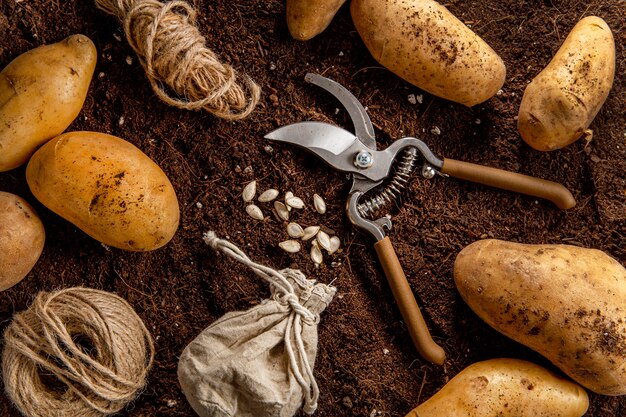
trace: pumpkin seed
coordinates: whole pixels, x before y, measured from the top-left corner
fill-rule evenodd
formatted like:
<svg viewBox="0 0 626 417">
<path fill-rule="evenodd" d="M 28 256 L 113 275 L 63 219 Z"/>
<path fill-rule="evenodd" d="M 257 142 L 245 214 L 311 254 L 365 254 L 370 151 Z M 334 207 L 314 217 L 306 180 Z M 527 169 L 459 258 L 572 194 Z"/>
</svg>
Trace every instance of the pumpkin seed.
<svg viewBox="0 0 626 417">
<path fill-rule="evenodd" d="M 323 260 L 323 256 L 321 251 L 319 247 L 315 241 L 314 241 L 312 246 L 311 248 L 310 255 L 313 262 L 317 264 L 321 264 Z"/>
<path fill-rule="evenodd" d="M 304 208 L 304 204 L 303 200 L 298 197 L 294 196 L 286 200 L 286 202 L 287 206 L 298 209 L 300 209 Z"/>
<path fill-rule="evenodd" d="M 293 193 L 291 191 L 287 191 L 285 194 L 285 205 L 287 208 L 287 210 L 291 211 L 291 208 L 288 203 L 287 205 L 287 200 L 289 200 L 292 196 L 293 198 Z"/>
<path fill-rule="evenodd" d="M 301 248 L 301 245 L 298 241 L 294 240 L 285 240 L 287 241 L 280 242 L 278 245 L 280 248 L 289 253 L 294 253 L 298 252 Z"/>
<path fill-rule="evenodd" d="M 263 214 L 260 208 L 257 206 L 253 204 L 249 204 L 246 208 L 246 212 L 247 212 L 249 216 L 257 220 L 263 220 L 264 218 Z"/>
<path fill-rule="evenodd" d="M 273 200 L 277 197 L 279 193 L 278 190 L 274 189 L 268 189 L 261 194 L 258 199 L 259 202 L 269 202 Z"/>
<path fill-rule="evenodd" d="M 294 222 L 292 222 L 287 225 L 287 231 L 290 237 L 295 238 L 300 238 L 304 235 L 304 231 L 302 227 L 298 224 Z"/>
<path fill-rule="evenodd" d="M 242 197 L 244 202 L 248 202 L 252 201 L 256 193 L 256 181 L 252 181 L 245 186 L 242 193 Z"/>
<path fill-rule="evenodd" d="M 283 220 L 287 221 L 289 218 L 289 211 L 286 205 L 279 201 L 275 201 L 274 203 L 274 207 L 279 217 Z"/>
<path fill-rule="evenodd" d="M 307 240 L 312 238 L 317 235 L 317 234 L 320 230 L 320 226 L 310 226 L 304 229 L 304 235 L 302 236 L 302 240 Z"/>
<path fill-rule="evenodd" d="M 330 249 L 328 252 L 329 254 L 333 254 L 334 253 L 339 249 L 340 245 L 340 239 L 336 236 L 334 236 L 330 238 Z"/>
<path fill-rule="evenodd" d="M 316 235 L 316 239 L 319 244 L 319 246 L 327 251 L 331 250 L 330 240 L 329 235 L 324 232 L 320 230 Z"/>
<path fill-rule="evenodd" d="M 325 202 L 322 197 L 317 194 L 314 194 L 313 198 L 314 202 L 314 206 L 317 212 L 321 214 L 325 214 L 326 210 L 326 206 Z"/>
</svg>

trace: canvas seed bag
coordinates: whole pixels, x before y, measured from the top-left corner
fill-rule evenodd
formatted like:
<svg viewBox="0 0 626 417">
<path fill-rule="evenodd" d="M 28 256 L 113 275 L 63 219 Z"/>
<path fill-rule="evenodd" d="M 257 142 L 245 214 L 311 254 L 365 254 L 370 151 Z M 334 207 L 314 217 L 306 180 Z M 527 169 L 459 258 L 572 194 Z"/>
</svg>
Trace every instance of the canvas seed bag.
<svg viewBox="0 0 626 417">
<path fill-rule="evenodd" d="M 319 393 L 313 374 L 313 368 L 317 351 L 317 328 L 320 313 L 327 307 L 336 292 L 336 288 L 307 279 L 300 271 L 289 269 L 278 271 L 252 262 L 238 248 L 227 241 L 218 239 L 210 232 L 205 235 L 205 242 L 251 267 L 255 273 L 270 282 L 271 298 L 246 311 L 228 313 L 200 333 L 184 350 L 178 364 L 178 378 L 186 398 L 200 417 L 292 417 L 301 406 L 308 415 L 316 410 Z"/>
</svg>

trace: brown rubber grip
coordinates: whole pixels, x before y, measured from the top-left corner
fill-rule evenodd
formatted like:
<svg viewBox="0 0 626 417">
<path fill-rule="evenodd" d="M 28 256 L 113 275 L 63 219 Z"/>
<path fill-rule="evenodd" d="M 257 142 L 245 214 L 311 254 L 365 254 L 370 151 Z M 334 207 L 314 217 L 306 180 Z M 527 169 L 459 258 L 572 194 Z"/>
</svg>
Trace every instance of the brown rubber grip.
<svg viewBox="0 0 626 417">
<path fill-rule="evenodd" d="M 375 243 L 375 249 L 391 288 L 393 294 L 402 316 L 408 328 L 409 332 L 414 344 L 420 355 L 429 361 L 438 365 L 442 365 L 445 360 L 445 352 L 432 338 L 401 266 L 389 237 L 383 239 Z"/>
<path fill-rule="evenodd" d="M 445 158 L 441 172 L 457 178 L 537 197 L 551 201 L 559 208 L 565 210 L 575 206 L 576 202 L 570 191 L 561 184 L 526 175 L 515 173 L 508 171 Z"/>
</svg>

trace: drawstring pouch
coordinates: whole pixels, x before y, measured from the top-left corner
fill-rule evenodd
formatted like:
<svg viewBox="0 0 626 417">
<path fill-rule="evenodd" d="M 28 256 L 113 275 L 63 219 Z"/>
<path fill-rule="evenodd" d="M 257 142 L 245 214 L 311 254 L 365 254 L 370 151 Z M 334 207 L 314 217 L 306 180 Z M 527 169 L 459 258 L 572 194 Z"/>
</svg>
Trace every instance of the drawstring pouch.
<svg viewBox="0 0 626 417">
<path fill-rule="evenodd" d="M 313 369 L 317 351 L 319 314 L 328 306 L 336 292 L 336 288 L 307 278 L 299 270 L 285 269 L 278 271 L 250 260 L 239 248 L 228 241 L 217 238 L 214 232 L 206 232 L 203 237 L 207 244 L 246 265 L 270 284 L 271 297 L 246 311 L 232 312 L 226 314 L 204 330 L 184 350 L 178 364 L 178 378 L 186 398 L 200 417 L 292 417 L 301 406 L 306 414 L 311 414 L 316 410 L 319 390 L 313 374 Z"/>
</svg>

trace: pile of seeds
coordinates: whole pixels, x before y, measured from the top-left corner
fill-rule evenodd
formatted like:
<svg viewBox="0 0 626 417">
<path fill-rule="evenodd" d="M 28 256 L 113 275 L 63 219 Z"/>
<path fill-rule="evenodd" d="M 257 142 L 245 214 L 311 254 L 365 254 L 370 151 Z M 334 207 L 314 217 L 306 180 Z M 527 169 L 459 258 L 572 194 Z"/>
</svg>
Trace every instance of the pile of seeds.
<svg viewBox="0 0 626 417">
<path fill-rule="evenodd" d="M 277 245 L 286 252 L 295 253 L 301 251 L 302 245 L 297 239 L 304 241 L 311 241 L 310 257 L 317 266 L 323 262 L 322 248 L 330 255 L 338 251 L 341 243 L 337 236 L 330 236 L 318 225 L 304 228 L 296 222 L 289 222 L 286 229 L 290 239 L 281 242 Z M 304 201 L 289 191 L 285 193 L 283 201 L 275 199 L 280 195 L 278 190 L 271 188 L 259 194 L 258 201 L 264 203 L 272 202 L 277 216 L 284 221 L 288 221 L 292 209 L 305 209 Z M 246 204 L 246 213 L 255 220 L 263 221 L 265 217 L 260 207 L 252 202 L 255 198 L 257 185 L 256 181 L 252 181 L 243 188 L 242 197 Z M 314 194 L 313 199 L 313 205 L 318 214 L 326 214 L 326 204 L 321 196 Z"/>
</svg>

